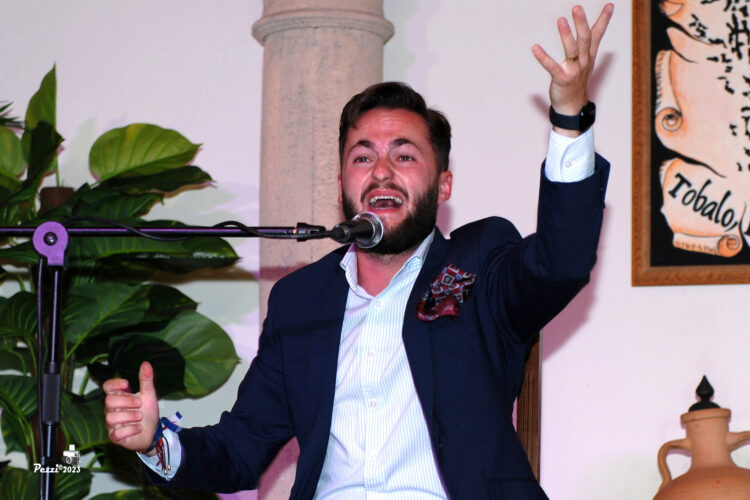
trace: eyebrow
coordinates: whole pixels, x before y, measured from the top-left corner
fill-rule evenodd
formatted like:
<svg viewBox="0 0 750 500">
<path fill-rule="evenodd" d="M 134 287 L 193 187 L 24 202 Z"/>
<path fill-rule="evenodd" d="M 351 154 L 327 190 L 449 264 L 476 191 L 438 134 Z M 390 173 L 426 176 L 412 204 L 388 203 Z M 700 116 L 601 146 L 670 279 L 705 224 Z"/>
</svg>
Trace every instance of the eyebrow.
<svg viewBox="0 0 750 500">
<path fill-rule="evenodd" d="M 417 147 L 414 142 L 406 138 L 395 138 L 388 146 L 395 147 L 406 145 L 412 145 Z M 354 144 L 350 150 L 350 151 L 354 149 L 354 147 L 358 146 L 362 146 L 371 149 L 375 149 L 373 144 L 370 140 L 363 139 Z"/>
</svg>

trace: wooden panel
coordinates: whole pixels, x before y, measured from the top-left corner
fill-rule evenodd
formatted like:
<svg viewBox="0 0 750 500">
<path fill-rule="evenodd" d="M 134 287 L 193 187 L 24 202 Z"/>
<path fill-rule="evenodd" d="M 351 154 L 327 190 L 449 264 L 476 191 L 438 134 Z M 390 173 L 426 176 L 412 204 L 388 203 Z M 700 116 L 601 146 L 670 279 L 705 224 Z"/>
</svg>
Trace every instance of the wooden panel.
<svg viewBox="0 0 750 500">
<path fill-rule="evenodd" d="M 517 409 L 516 420 L 517 432 L 528 456 L 533 471 L 537 479 L 540 480 L 540 447 L 541 413 L 541 347 L 540 336 L 538 335 L 531 349 L 525 366 L 523 383 L 517 401 Z"/>
</svg>

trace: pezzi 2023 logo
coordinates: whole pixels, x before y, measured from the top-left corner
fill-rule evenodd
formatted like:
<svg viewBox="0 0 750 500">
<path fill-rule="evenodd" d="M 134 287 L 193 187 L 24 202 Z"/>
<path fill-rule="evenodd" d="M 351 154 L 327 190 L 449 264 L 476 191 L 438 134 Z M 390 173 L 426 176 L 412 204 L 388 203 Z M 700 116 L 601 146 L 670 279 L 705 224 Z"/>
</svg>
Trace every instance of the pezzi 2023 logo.
<svg viewBox="0 0 750 500">
<path fill-rule="evenodd" d="M 46 473 L 57 473 L 61 472 L 66 473 L 80 473 L 80 452 L 75 449 L 75 444 L 70 444 L 68 450 L 64 451 L 61 463 L 58 463 L 54 466 L 43 466 L 38 463 L 34 463 L 33 473 L 41 472 Z"/>
</svg>

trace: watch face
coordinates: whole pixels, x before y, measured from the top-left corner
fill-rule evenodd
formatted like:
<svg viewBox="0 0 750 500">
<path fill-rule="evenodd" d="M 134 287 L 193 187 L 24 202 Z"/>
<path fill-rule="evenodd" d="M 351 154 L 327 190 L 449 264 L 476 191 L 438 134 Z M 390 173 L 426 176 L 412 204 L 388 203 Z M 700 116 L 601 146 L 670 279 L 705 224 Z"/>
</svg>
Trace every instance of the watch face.
<svg viewBox="0 0 750 500">
<path fill-rule="evenodd" d="M 579 114 L 579 119 L 578 130 L 582 132 L 585 131 L 593 125 L 595 118 L 595 114 L 596 108 L 594 102 L 588 101 L 581 110 Z"/>
</svg>

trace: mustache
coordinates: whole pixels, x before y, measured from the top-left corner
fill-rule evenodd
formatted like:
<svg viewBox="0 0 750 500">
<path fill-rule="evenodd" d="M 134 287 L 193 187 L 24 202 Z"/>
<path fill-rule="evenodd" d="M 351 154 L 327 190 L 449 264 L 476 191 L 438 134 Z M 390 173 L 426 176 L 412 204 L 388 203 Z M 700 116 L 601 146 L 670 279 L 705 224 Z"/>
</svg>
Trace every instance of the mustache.
<svg viewBox="0 0 750 500">
<path fill-rule="evenodd" d="M 393 183 L 383 183 L 371 182 L 365 189 L 361 197 L 360 202 L 364 205 L 366 197 L 374 190 L 379 189 L 385 189 L 397 192 L 404 198 L 404 201 L 408 200 L 408 194 L 405 189 L 398 186 Z"/>
</svg>

